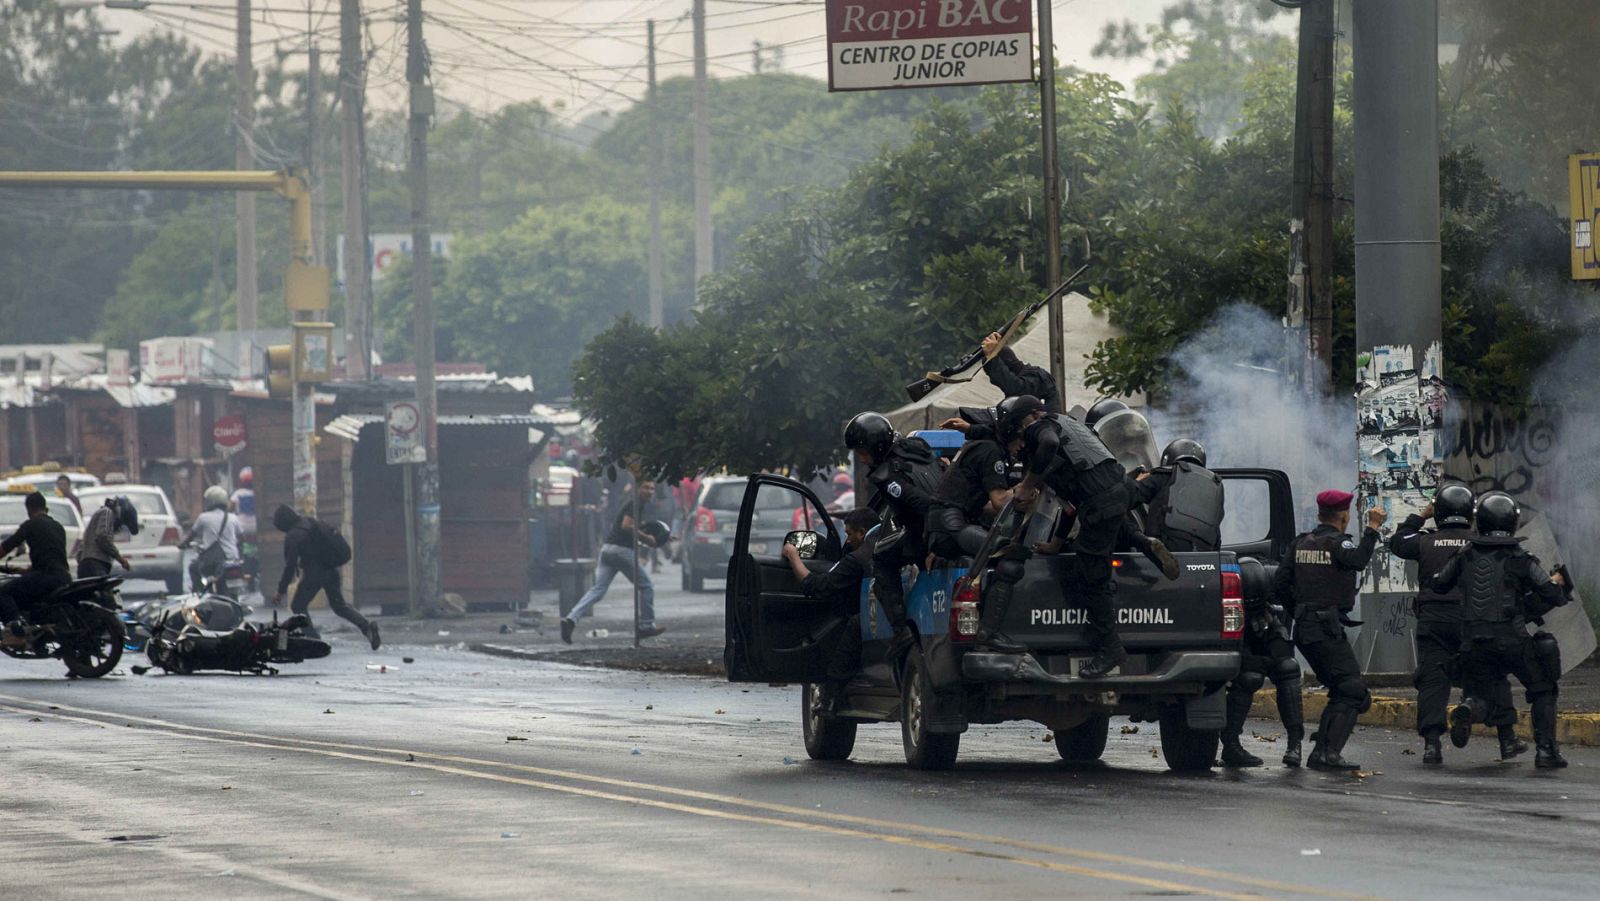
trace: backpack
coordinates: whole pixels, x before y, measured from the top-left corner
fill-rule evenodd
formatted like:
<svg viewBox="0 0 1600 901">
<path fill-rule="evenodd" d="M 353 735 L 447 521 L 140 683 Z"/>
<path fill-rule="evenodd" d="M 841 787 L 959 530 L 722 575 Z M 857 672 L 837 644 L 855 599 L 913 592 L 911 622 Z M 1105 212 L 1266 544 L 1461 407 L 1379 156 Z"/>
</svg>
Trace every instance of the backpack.
<svg viewBox="0 0 1600 901">
<path fill-rule="evenodd" d="M 348 564 L 353 556 L 351 545 L 338 528 L 316 519 L 307 518 L 310 525 L 309 534 L 310 540 L 308 550 L 312 551 L 311 556 L 323 565 L 336 568 Z"/>
</svg>

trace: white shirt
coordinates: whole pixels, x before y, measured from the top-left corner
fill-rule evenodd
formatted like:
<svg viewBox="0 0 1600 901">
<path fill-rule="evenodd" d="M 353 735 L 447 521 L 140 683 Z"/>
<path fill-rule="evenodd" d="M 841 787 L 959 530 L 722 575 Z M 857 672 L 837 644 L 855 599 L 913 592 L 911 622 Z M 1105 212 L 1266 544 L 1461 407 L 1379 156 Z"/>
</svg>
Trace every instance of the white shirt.
<svg viewBox="0 0 1600 901">
<path fill-rule="evenodd" d="M 203 551 L 214 542 L 220 540 L 225 563 L 232 564 L 241 562 L 240 548 L 242 531 L 239 517 L 231 513 L 226 513 L 226 524 L 224 525 L 225 510 L 208 510 L 199 516 L 192 527 L 189 536 L 197 553 Z"/>
</svg>

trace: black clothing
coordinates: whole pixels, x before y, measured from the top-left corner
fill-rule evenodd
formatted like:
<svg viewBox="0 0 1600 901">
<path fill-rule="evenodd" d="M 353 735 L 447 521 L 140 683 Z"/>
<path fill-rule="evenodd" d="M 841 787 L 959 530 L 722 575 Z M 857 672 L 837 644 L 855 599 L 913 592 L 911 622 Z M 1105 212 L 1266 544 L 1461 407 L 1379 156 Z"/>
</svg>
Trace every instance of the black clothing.
<svg viewBox="0 0 1600 901">
<path fill-rule="evenodd" d="M 883 461 L 874 467 L 867 477 L 874 490 L 867 506 L 880 513 L 891 512 L 900 529 L 878 541 L 873 550 L 874 589 L 890 621 L 898 631 L 903 627 L 906 619 L 901 571 L 906 566 L 922 566 L 925 558 L 924 539 L 927 520 L 942 473 L 942 466 L 927 443 L 917 437 L 896 440 Z"/>
<path fill-rule="evenodd" d="M 1095 496 L 1114 485 L 1121 487 L 1127 473 L 1091 429 L 1071 416 L 1056 416 L 1037 420 L 1024 431 L 1024 457 L 1027 473 L 1038 473 L 1060 498 L 1080 508 L 1085 507 Z M 1127 509 L 1127 498 L 1123 493 L 1123 511 L 1118 511 L 1118 516 Z"/>
<path fill-rule="evenodd" d="M 80 560 L 78 568 L 78 578 L 83 579 L 107 575 L 111 574 L 111 564 L 105 560 L 91 559 Z"/>
<path fill-rule="evenodd" d="M 632 504 L 628 503 L 618 513 L 611 529 L 604 538 L 604 544 L 628 548 L 633 548 L 635 541 L 634 529 L 624 527 L 624 520 L 632 515 Z"/>
<path fill-rule="evenodd" d="M 811 572 L 800 584 L 801 590 L 807 597 L 832 600 L 834 612 L 842 616 L 859 613 L 861 583 L 870 570 L 874 542 L 869 540 L 859 547 L 851 549 L 828 570 Z"/>
<path fill-rule="evenodd" d="M 1247 611 L 1247 624 L 1243 640 L 1240 675 L 1228 685 L 1228 713 L 1223 735 L 1242 735 L 1254 693 L 1269 679 L 1275 684 L 1278 713 L 1290 742 L 1298 743 L 1304 737 L 1301 668 L 1294 654 L 1294 647 L 1285 635 L 1282 625 L 1271 610 Z"/>
<path fill-rule="evenodd" d="M 1418 593 L 1414 611 L 1419 621 L 1460 624 L 1462 592 L 1458 586 L 1447 592 L 1436 590 L 1434 580 L 1453 557 L 1471 543 L 1473 532 L 1466 525 L 1448 525 L 1436 530 L 1423 530 L 1425 519 L 1413 513 L 1401 525 L 1389 542 L 1389 549 L 1399 558 L 1418 561 Z"/>
<path fill-rule="evenodd" d="M 1370 707 L 1371 697 L 1361 677 L 1360 667 L 1339 618 L 1353 607 L 1360 573 L 1369 563 L 1380 534 L 1374 529 L 1366 529 L 1360 542 L 1323 523 L 1311 532 L 1299 535 L 1292 542 L 1274 578 L 1274 597 L 1285 610 L 1293 612 L 1295 645 L 1328 691 L 1328 702 L 1320 721 L 1317 747 L 1313 751 L 1312 764 L 1325 758 L 1339 759 L 1339 753 L 1353 731 L 1358 714 Z"/>
<path fill-rule="evenodd" d="M 989 500 L 990 492 L 1009 488 L 1006 456 L 999 444 L 991 440 L 968 440 L 941 477 L 933 499 L 933 506 L 953 508 L 961 512 L 967 522 L 981 521 L 983 509 Z"/>
<path fill-rule="evenodd" d="M 47 570 L 35 570 L 0 583 L 0 624 L 8 623 L 18 618 L 24 608 L 41 601 L 57 590 L 70 583 L 71 577 L 67 571 Z"/>
<path fill-rule="evenodd" d="M 1221 525 L 1225 511 L 1223 486 L 1220 477 L 1201 465 L 1183 461 L 1151 471 L 1151 476 L 1137 483 L 1140 501 L 1150 506 L 1144 531 L 1151 537 L 1159 539 L 1172 551 L 1216 551 L 1221 544 Z"/>
<path fill-rule="evenodd" d="M 291 611 L 296 614 L 308 614 L 309 606 L 319 592 L 325 593 L 329 607 L 335 614 L 355 625 L 364 635 L 369 633 L 369 621 L 343 598 L 339 569 L 307 562 L 304 567 L 290 605 Z"/>
<path fill-rule="evenodd" d="M 47 515 L 28 516 L 13 534 L 0 543 L 0 557 L 8 556 L 23 544 L 27 544 L 31 572 L 37 573 L 48 572 L 71 573 L 68 565 L 65 531 L 61 524 Z"/>
<path fill-rule="evenodd" d="M 1047 412 L 1054 414 L 1062 412 L 1055 382 L 1049 371 L 1039 366 L 1023 362 L 1010 347 L 1004 347 L 995 357 L 984 364 L 983 368 L 991 383 L 1007 397 L 1027 395 L 1038 397 L 1044 404 Z"/>
<path fill-rule="evenodd" d="M 1518 539 L 1501 535 L 1476 535 L 1469 546 L 1450 560 L 1433 580 L 1433 589 L 1445 593 L 1459 587 L 1462 595 L 1461 626 L 1464 692 L 1474 722 L 1483 722 L 1490 714 L 1496 681 L 1511 673 L 1523 684 L 1530 704 L 1537 709 L 1543 696 L 1554 698 L 1558 692 L 1559 659 L 1557 650 L 1554 666 L 1541 655 L 1538 638 L 1528 636 L 1525 623 L 1567 603 L 1562 589 L 1544 572 L 1537 558 L 1522 549 Z M 1553 742 L 1553 722 L 1542 736 L 1536 721 L 1536 740 Z"/>
<path fill-rule="evenodd" d="M 283 547 L 285 563 L 276 592 L 281 595 L 287 592 L 290 585 L 302 570 L 311 568 L 310 554 L 307 553 L 311 535 L 311 522 L 307 519 L 300 516 L 284 533 L 284 543 Z"/>
</svg>

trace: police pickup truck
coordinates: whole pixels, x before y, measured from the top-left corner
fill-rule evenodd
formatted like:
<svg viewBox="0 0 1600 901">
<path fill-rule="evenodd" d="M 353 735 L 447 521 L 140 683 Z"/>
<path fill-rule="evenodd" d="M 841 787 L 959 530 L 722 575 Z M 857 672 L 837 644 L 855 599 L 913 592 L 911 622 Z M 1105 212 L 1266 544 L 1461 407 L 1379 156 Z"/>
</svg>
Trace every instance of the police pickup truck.
<svg viewBox="0 0 1600 901">
<path fill-rule="evenodd" d="M 785 493 L 818 524 L 816 533 L 791 532 L 788 541 L 817 550 L 806 563 L 813 570 L 829 568 L 842 552 L 840 534 L 811 490 L 794 480 L 771 474 L 752 476 L 743 499 L 727 585 L 725 660 L 731 682 L 804 683 L 802 714 L 805 748 L 813 759 L 840 760 L 850 757 L 859 723 L 900 723 L 906 760 L 915 769 L 945 769 L 955 764 L 961 736 L 971 725 L 1028 719 L 1052 729 L 1062 759 L 1089 762 L 1103 755 L 1113 715 L 1158 724 L 1165 763 L 1178 772 L 1212 768 L 1224 719 L 1224 685 L 1238 672 L 1244 615 L 1239 558 L 1277 559 L 1295 533 L 1289 479 L 1278 470 L 1220 470 L 1228 502 L 1222 552 L 1179 553 L 1181 578 L 1169 581 L 1142 554 L 1116 554 L 1119 633 L 1129 653 L 1128 661 L 1106 678 L 1087 680 L 1075 674 L 1092 653 L 1083 626 L 1086 614 L 1062 588 L 1073 568 L 1070 554 L 1031 556 L 1013 596 L 1003 631 L 1030 652 L 1007 654 L 975 650 L 987 547 L 973 561 L 938 561 L 907 590 L 907 606 L 917 643 L 900 659 L 888 659 L 892 629 L 865 582 L 861 594 L 862 667 L 832 711 L 822 710 L 817 689 L 838 636 L 847 623 L 826 600 L 806 598 L 782 557 L 749 552 L 753 511 L 776 504 L 776 493 Z M 1023 526 L 1020 538 L 1030 545 L 1053 534 L 1060 508 L 1046 494 Z"/>
</svg>

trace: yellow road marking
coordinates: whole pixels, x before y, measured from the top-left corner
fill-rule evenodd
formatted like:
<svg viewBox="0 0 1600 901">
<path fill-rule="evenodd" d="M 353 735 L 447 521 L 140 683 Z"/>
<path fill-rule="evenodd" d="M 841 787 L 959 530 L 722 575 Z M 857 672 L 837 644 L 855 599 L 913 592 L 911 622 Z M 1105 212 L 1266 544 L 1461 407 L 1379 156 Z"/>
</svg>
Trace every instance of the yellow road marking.
<svg viewBox="0 0 1600 901">
<path fill-rule="evenodd" d="M 649 783 L 521 764 L 420 751 L 275 736 L 193 725 L 59 704 L 0 694 L 0 699 L 36 707 L 22 708 L 0 705 L 0 709 L 103 725 L 102 721 L 62 715 L 64 711 L 142 724 L 200 740 L 291 750 L 339 758 L 419 768 L 707 816 L 873 839 L 951 853 L 965 854 L 1172 890 L 1194 891 L 1218 897 L 1240 898 L 1257 897 L 1027 858 L 879 832 L 711 810 L 704 808 L 420 762 L 425 759 L 450 764 L 486 767 L 704 801 L 836 823 L 1010 847 L 1028 851 L 1142 868 L 1290 893 L 1347 898 L 1363 896 L 1126 855 L 1040 843 L 998 836 L 822 811 Z M 394 760 L 372 754 L 411 756 L 417 760 Z"/>
</svg>

